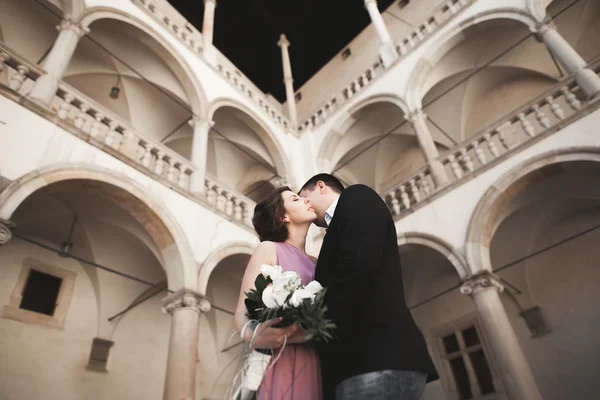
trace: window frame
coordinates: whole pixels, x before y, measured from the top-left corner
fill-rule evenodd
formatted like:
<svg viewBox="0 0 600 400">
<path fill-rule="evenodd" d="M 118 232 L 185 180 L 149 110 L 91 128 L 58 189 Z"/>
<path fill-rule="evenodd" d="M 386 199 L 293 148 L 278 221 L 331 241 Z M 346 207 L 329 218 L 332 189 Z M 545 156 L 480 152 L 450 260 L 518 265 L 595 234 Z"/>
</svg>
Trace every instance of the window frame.
<svg viewBox="0 0 600 400">
<path fill-rule="evenodd" d="M 470 315 L 446 324 L 434 330 L 432 333 L 435 343 L 435 350 L 440 361 L 441 367 L 439 372 L 445 392 L 451 395 L 456 399 L 460 399 L 460 393 L 458 389 L 458 385 L 449 360 L 456 358 L 459 353 L 462 356 L 473 396 L 471 400 L 490 400 L 502 398 L 504 391 L 494 359 L 481 324 L 475 315 Z M 480 349 L 483 351 L 492 377 L 492 381 L 495 391 L 494 393 L 482 394 L 469 354 Z M 462 335 L 462 331 L 471 327 L 475 328 L 480 342 L 478 345 L 466 346 Z M 459 345 L 459 350 L 451 353 L 447 353 L 444 345 L 443 338 L 451 334 L 455 334 Z"/>
<path fill-rule="evenodd" d="M 41 325 L 50 328 L 64 330 L 67 315 L 73 296 L 75 283 L 76 273 L 72 271 L 52 265 L 46 263 L 36 259 L 28 257 L 23 260 L 22 267 L 13 290 L 9 299 L 9 304 L 4 305 L 2 318 L 5 318 L 27 323 Z M 24 289 L 28 279 L 31 269 L 62 279 L 62 282 L 58 293 L 54 314 L 51 316 L 20 308 Z"/>
</svg>

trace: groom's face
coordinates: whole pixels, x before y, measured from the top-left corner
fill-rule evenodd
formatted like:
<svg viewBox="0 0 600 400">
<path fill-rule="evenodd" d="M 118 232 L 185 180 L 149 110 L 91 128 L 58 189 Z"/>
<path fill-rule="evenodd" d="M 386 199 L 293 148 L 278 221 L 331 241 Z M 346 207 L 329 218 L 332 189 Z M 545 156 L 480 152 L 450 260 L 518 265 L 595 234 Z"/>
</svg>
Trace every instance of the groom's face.
<svg viewBox="0 0 600 400">
<path fill-rule="evenodd" d="M 327 187 L 323 188 L 318 185 L 311 190 L 307 189 L 302 190 L 299 194 L 302 197 L 307 198 L 317 215 L 317 218 L 314 222 L 316 226 L 323 227 L 327 227 L 324 216 L 327 210 L 331 203 L 325 193 L 327 191 Z"/>
</svg>

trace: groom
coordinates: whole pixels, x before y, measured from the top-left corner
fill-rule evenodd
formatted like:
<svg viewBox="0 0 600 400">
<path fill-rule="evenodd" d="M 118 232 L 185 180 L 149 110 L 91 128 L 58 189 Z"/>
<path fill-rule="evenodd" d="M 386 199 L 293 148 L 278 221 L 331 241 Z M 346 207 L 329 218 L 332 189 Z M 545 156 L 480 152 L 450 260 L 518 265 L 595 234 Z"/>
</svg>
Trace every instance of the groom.
<svg viewBox="0 0 600 400">
<path fill-rule="evenodd" d="M 426 382 L 438 379 L 437 372 L 428 352 L 425 341 L 405 303 L 404 292 L 395 225 L 387 206 L 375 191 L 364 185 L 351 185 L 346 190 L 338 179 L 328 174 L 318 174 L 305 183 L 298 194 L 309 200 L 317 215 L 316 225 L 327 228 L 316 268 L 316 278 L 327 290 L 325 301 L 329 316 L 337 326 L 334 340 L 317 347 L 321 360 L 325 399 L 348 400 L 421 400 Z"/>
</svg>

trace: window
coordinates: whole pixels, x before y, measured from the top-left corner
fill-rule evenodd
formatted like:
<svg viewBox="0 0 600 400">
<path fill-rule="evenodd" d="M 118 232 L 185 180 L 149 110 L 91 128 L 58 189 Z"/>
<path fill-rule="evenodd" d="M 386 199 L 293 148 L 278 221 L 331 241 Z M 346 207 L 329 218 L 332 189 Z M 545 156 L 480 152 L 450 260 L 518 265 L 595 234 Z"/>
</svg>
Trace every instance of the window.
<svg viewBox="0 0 600 400">
<path fill-rule="evenodd" d="M 23 322 L 38 324 L 48 327 L 62 329 L 64 325 L 73 294 L 76 274 L 72 271 L 47 264 L 36 259 L 28 258 L 24 260 L 22 268 L 10 298 L 9 304 L 5 305 L 3 311 L 3 317 Z"/>
<path fill-rule="evenodd" d="M 106 372 L 107 370 L 107 366 L 110 349 L 115 342 L 99 338 L 94 338 L 92 344 L 90 355 L 87 367 L 92 370 Z"/>
<path fill-rule="evenodd" d="M 302 96 L 301 92 L 297 92 L 295 95 L 295 101 L 298 102 L 302 100 Z"/>
<path fill-rule="evenodd" d="M 29 310 L 35 312 L 51 316 L 54 315 L 55 310 L 62 279 L 46 273 L 40 272 L 32 268 L 29 272 L 22 295 L 20 306 L 21 309 Z"/>
<path fill-rule="evenodd" d="M 440 338 L 440 345 L 449 375 L 448 380 L 456 393 L 458 399 L 464 400 L 481 398 L 486 395 L 496 392 L 493 375 L 486 354 L 479 330 L 476 323 L 471 322 L 445 332 Z"/>
<path fill-rule="evenodd" d="M 350 57 L 352 53 L 351 52 L 350 48 L 347 48 L 342 52 L 341 57 L 342 55 L 342 60 L 345 60 Z"/>
</svg>

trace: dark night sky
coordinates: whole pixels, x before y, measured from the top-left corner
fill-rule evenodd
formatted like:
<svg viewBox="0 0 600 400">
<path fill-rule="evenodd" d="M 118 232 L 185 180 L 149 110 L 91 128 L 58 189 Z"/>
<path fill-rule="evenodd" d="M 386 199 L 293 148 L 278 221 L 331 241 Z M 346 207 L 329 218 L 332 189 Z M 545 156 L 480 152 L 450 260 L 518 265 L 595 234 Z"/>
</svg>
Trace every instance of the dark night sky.
<svg viewBox="0 0 600 400">
<path fill-rule="evenodd" d="M 281 102 L 285 101 L 280 49 L 277 45 L 280 33 L 285 33 L 291 44 L 290 53 L 295 90 L 299 88 L 370 23 L 369 16 L 364 6 L 364 0 L 217 0 L 215 20 L 214 45 L 263 91 L 271 94 Z M 168 0 L 193 26 L 202 31 L 204 0 Z M 378 0 L 379 9 L 384 10 L 396 0 Z"/>
</svg>

